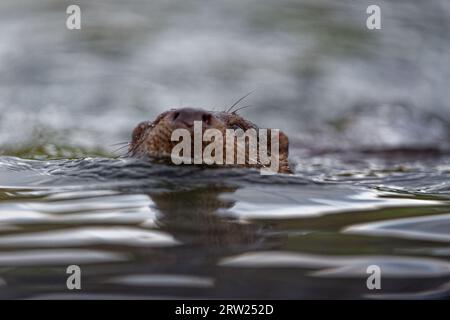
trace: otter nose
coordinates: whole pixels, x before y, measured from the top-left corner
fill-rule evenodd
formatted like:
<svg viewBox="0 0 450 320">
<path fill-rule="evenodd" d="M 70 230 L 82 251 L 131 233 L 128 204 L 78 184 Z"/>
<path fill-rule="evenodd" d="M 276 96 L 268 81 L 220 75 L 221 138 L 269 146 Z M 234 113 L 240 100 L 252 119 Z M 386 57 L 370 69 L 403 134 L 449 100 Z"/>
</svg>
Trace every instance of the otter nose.
<svg viewBox="0 0 450 320">
<path fill-rule="evenodd" d="M 208 126 L 211 124 L 212 114 L 209 112 L 203 110 L 190 108 L 179 109 L 174 111 L 172 115 L 172 120 L 175 125 L 184 125 L 190 127 L 194 126 L 194 121 L 202 121 L 204 125 Z"/>
</svg>

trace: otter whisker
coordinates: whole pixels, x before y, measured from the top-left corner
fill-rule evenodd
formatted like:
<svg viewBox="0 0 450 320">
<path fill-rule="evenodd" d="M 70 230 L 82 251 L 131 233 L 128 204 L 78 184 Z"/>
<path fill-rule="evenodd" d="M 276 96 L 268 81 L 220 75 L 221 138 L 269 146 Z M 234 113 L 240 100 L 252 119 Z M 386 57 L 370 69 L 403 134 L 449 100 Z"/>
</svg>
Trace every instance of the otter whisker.
<svg viewBox="0 0 450 320">
<path fill-rule="evenodd" d="M 224 112 L 228 113 L 232 111 L 231 110 L 243 100 L 253 93 L 254 91 L 254 90 L 250 92 L 245 95 L 239 99 L 228 108 L 229 109 Z"/>
<path fill-rule="evenodd" d="M 129 147 L 130 143 L 127 143 L 127 144 L 120 147 L 112 151 L 112 153 L 116 153 L 124 149 L 125 148 Z"/>
<path fill-rule="evenodd" d="M 118 153 L 118 152 L 123 150 L 124 148 L 128 148 L 130 146 L 130 142 L 126 141 L 125 142 L 121 142 L 109 145 L 112 146 L 121 146 L 116 149 L 115 149 L 111 152 L 114 154 Z M 118 157 L 122 156 L 120 154 L 116 156 Z M 125 156 L 127 155 L 126 153 Z"/>
<path fill-rule="evenodd" d="M 265 167 L 267 166 L 263 166 L 265 165 L 261 163 L 258 157 L 255 159 L 249 156 L 248 157 L 249 161 L 255 161 L 257 165 L 261 165 L 261 166 Z"/>
<path fill-rule="evenodd" d="M 111 146 L 115 146 L 120 145 L 129 144 L 129 141 L 123 141 L 125 142 L 120 142 L 109 145 Z"/>
<path fill-rule="evenodd" d="M 245 109 L 251 107 L 256 107 L 253 105 L 247 105 L 242 107 L 241 107 L 233 111 L 232 114 L 237 114 L 237 112 L 243 109 Z"/>
</svg>

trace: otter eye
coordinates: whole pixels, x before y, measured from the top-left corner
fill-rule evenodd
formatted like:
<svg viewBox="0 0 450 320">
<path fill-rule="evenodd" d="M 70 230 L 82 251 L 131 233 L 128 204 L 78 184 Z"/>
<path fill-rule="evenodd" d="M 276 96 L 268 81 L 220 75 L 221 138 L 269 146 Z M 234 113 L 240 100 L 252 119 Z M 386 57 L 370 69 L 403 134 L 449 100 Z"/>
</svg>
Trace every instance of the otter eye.
<svg viewBox="0 0 450 320">
<path fill-rule="evenodd" d="M 211 114 L 203 114 L 202 117 L 202 122 L 208 125 L 212 124 L 211 123 Z"/>
</svg>

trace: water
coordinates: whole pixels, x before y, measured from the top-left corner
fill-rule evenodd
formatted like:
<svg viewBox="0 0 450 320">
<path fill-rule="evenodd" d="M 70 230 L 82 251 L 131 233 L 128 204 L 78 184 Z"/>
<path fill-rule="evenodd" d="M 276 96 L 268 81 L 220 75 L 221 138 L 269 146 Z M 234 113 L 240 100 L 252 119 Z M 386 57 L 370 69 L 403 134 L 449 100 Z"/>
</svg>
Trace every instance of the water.
<svg viewBox="0 0 450 320">
<path fill-rule="evenodd" d="M 207 5 L 202 1 L 150 1 L 78 1 L 82 9 L 82 31 L 65 30 L 65 9 L 69 1 L 5 1 L 0 4 L 0 235 L 0 298 L 370 298 L 448 298 L 450 294 L 450 106 L 448 53 L 450 49 L 450 6 L 446 0 L 414 4 L 409 1 L 381 2 L 383 30 L 369 32 L 365 27 L 367 2 L 346 1 L 225 1 Z M 253 89 L 246 102 L 254 106 L 241 113 L 259 125 L 283 129 L 290 138 L 294 175 L 261 176 L 257 170 L 176 167 L 121 158 L 115 143 L 128 140 L 133 126 L 170 107 L 189 106 L 222 109 Z M 66 268 L 73 263 L 82 269 L 82 291 L 68 291 Z M 382 290 L 368 290 L 366 268 L 373 264 L 382 268 Z"/>
<path fill-rule="evenodd" d="M 261 176 L 257 170 L 229 169 L 208 169 L 155 165 L 130 159 L 99 159 L 39 161 L 8 157 L 1 158 L 0 250 L 1 298 L 8 298 L 259 298 L 366 298 L 395 297 L 446 298 L 450 293 L 446 284 L 450 279 L 449 247 L 450 221 L 450 156 L 397 164 L 381 159 L 363 159 L 371 164 L 371 168 L 343 159 L 340 155 L 316 158 L 298 168 L 295 175 Z M 81 266 L 83 274 L 82 291 L 74 293 L 66 289 L 66 267 L 72 263 Z M 374 294 L 366 288 L 366 267 L 376 264 L 383 270 L 383 290 Z"/>
</svg>

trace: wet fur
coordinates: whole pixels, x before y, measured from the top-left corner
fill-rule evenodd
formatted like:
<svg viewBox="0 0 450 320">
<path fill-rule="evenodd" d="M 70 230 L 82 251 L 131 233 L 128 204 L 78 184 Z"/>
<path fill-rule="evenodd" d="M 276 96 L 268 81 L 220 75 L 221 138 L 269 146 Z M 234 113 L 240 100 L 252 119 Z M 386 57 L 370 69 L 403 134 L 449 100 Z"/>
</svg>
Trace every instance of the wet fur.
<svg viewBox="0 0 450 320">
<path fill-rule="evenodd" d="M 160 159 L 170 159 L 171 152 L 174 146 L 180 142 L 175 141 L 171 141 L 171 135 L 174 130 L 181 127 L 174 125 L 173 119 L 181 109 L 171 109 L 161 114 L 153 121 L 142 122 L 133 130 L 131 142 L 129 146 L 129 155 L 133 157 L 146 157 Z M 247 120 L 234 112 L 208 112 L 212 115 L 208 122 L 209 128 L 215 128 L 222 132 L 224 139 L 224 155 L 225 153 L 225 129 L 231 129 L 235 130 L 239 128 L 245 131 L 252 128 L 258 130 L 258 126 Z M 288 162 L 289 144 L 287 136 L 280 131 L 279 142 L 279 153 L 280 157 L 279 162 L 280 166 L 279 173 L 291 173 Z M 250 164 L 248 161 L 248 148 L 246 148 L 246 165 L 234 165 L 236 166 L 253 167 L 260 168 L 259 159 L 255 159 L 259 164 Z M 203 142 L 203 149 L 209 142 Z M 189 109 L 197 112 L 200 109 Z M 235 158 L 236 156 L 236 142 L 235 144 Z M 269 144 L 268 150 L 271 149 Z M 269 138 L 271 133 L 268 133 Z M 268 139 L 270 144 L 270 138 Z"/>
</svg>

